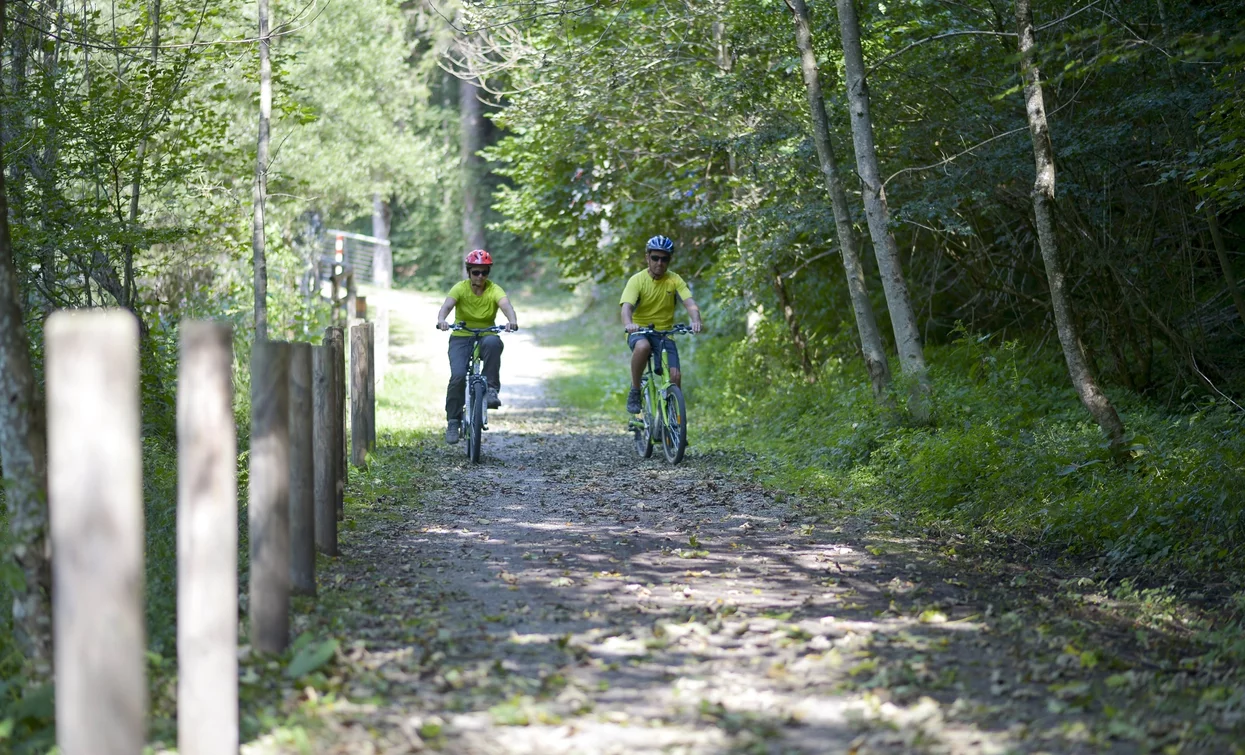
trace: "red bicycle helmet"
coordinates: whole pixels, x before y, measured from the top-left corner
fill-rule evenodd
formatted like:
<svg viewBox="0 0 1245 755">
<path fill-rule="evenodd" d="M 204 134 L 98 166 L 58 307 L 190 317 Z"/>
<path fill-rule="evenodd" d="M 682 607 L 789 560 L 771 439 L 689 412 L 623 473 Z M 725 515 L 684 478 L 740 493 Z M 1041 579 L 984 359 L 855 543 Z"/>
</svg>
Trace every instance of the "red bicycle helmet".
<svg viewBox="0 0 1245 755">
<path fill-rule="evenodd" d="M 493 259 L 488 251 L 481 249 L 471 250 L 466 256 L 464 264 L 471 265 L 493 265 Z"/>
</svg>

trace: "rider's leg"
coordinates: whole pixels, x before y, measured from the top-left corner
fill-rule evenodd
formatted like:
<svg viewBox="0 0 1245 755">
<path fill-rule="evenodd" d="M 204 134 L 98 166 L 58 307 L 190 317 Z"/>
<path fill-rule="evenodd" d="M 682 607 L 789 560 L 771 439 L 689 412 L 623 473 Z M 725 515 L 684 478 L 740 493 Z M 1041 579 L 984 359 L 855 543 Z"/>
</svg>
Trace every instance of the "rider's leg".
<svg viewBox="0 0 1245 755">
<path fill-rule="evenodd" d="M 638 389 L 649 358 L 652 352 L 652 347 L 646 337 L 638 340 L 634 343 L 631 361 L 631 370 L 632 388 Z"/>
<path fill-rule="evenodd" d="M 672 384 L 681 387 L 681 375 L 680 362 L 676 344 L 673 339 L 669 339 L 664 343 L 664 348 L 666 355 L 666 362 Z"/>
<path fill-rule="evenodd" d="M 504 345 L 501 338 L 495 335 L 489 335 L 481 339 L 480 351 L 482 360 L 483 373 L 487 380 L 488 386 L 495 391 L 499 389 L 500 361 Z"/>
<path fill-rule="evenodd" d="M 461 420 L 464 401 L 464 393 L 472 350 L 472 338 L 451 336 L 448 351 L 451 375 L 447 388 L 446 403 L 446 410 L 447 420 L 452 422 Z"/>
</svg>

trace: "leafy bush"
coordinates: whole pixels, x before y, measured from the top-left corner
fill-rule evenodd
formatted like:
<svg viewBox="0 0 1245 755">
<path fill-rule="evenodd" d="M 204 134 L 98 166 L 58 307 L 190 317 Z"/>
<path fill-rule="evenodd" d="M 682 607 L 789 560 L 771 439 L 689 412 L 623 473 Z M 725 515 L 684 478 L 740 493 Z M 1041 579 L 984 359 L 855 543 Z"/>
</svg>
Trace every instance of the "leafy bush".
<svg viewBox="0 0 1245 755">
<path fill-rule="evenodd" d="M 826 505 L 846 499 L 872 510 L 902 511 L 905 519 L 926 527 L 950 528 L 984 537 L 1008 536 L 1051 551 L 1101 558 L 1114 570 L 1146 569 L 1173 574 L 1233 574 L 1245 560 L 1245 415 L 1224 403 L 1207 401 L 1178 414 L 1161 409 L 1136 396 L 1113 391 L 1131 433 L 1131 461 L 1112 464 L 1103 439 L 1069 386 L 1059 353 L 1024 353 L 1019 344 L 963 334 L 950 345 L 929 349 L 935 386 L 935 422 L 931 427 L 909 426 L 896 410 L 875 405 L 860 367 L 834 362 L 825 365 L 819 382 L 811 386 L 772 352 L 777 346 L 762 332 L 753 340 L 704 349 L 697 377 L 718 401 L 694 404 L 699 421 L 713 423 L 706 444 L 724 449 L 741 447 L 766 457 L 776 483 Z"/>
</svg>

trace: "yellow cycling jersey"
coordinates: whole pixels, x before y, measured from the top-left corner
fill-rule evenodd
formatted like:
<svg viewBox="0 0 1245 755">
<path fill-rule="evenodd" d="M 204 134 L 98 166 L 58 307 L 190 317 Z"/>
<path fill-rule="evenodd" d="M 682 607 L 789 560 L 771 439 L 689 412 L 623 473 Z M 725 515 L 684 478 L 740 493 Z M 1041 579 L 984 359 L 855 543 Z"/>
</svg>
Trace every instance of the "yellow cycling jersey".
<svg viewBox="0 0 1245 755">
<path fill-rule="evenodd" d="M 667 272 L 659 279 L 654 280 L 646 269 L 634 275 L 627 281 L 619 304 L 633 304 L 632 321 L 643 328 L 651 325 L 659 330 L 673 329 L 676 298 L 683 300 L 690 299 L 692 295 L 689 287 L 680 276 L 672 272 Z"/>
<path fill-rule="evenodd" d="M 507 296 L 504 289 L 488 280 L 481 294 L 477 296 L 472 290 L 469 280 L 463 280 L 453 286 L 447 295 L 456 301 L 454 321 L 461 322 L 468 328 L 481 329 L 490 327 L 494 325 L 500 301 Z M 463 331 L 452 332 L 452 336 L 471 336 L 471 334 Z"/>
</svg>

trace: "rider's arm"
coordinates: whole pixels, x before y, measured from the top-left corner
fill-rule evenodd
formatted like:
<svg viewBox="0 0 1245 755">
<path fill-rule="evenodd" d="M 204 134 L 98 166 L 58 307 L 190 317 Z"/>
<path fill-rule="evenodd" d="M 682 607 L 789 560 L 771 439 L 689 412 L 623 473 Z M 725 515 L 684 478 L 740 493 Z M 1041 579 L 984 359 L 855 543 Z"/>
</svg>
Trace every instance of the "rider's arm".
<svg viewBox="0 0 1245 755">
<path fill-rule="evenodd" d="M 694 300 L 690 298 L 683 299 L 684 306 L 688 313 L 692 323 L 692 328 L 693 332 L 698 333 L 702 331 L 702 323 L 699 309 Z"/>
<path fill-rule="evenodd" d="M 440 309 L 438 313 L 437 324 L 438 329 L 445 330 L 449 330 L 449 324 L 446 319 L 451 311 L 456 307 L 456 299 L 452 297 L 447 297 Z"/>
<path fill-rule="evenodd" d="M 625 331 L 632 332 L 639 327 L 633 323 L 632 314 L 635 307 L 633 303 L 624 302 L 621 306 L 621 317 Z"/>
<path fill-rule="evenodd" d="M 498 303 L 498 307 L 505 315 L 508 321 L 508 329 L 512 331 L 518 329 L 517 318 L 514 310 L 507 296 L 503 297 Z"/>
</svg>

